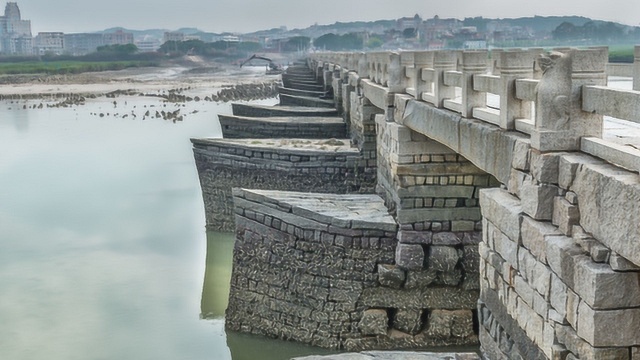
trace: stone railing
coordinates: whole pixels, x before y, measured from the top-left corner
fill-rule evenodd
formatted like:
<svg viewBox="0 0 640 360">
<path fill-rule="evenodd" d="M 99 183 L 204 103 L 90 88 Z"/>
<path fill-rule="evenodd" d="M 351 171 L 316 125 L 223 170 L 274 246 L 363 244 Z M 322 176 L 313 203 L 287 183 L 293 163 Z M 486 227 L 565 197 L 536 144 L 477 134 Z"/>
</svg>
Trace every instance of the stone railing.
<svg viewBox="0 0 640 360">
<path fill-rule="evenodd" d="M 531 136 L 533 148 L 542 151 L 582 151 L 635 171 L 640 170 L 640 150 L 603 139 L 603 115 L 634 122 L 640 122 L 640 91 L 607 88 L 607 47 L 596 47 L 584 49 L 559 48 L 548 56 L 541 56 L 543 49 L 476 51 L 438 51 L 347 53 L 318 53 L 310 55 L 310 59 L 330 69 L 339 69 L 334 76 L 355 71 L 361 79 L 368 79 L 390 93 L 403 94 L 459 114 L 466 118 L 472 118 L 496 125 L 503 129 L 525 133 Z M 634 89 L 640 88 L 640 45 L 635 48 Z"/>
<path fill-rule="evenodd" d="M 311 54 L 312 65 L 333 70 L 333 87 L 349 95 L 344 97 L 377 108 L 376 122 L 378 171 L 377 190 L 394 209 L 399 228 L 395 265 L 407 269 L 403 255 L 411 250 L 417 237 L 429 232 L 432 238 L 455 229 L 483 230 L 479 247 L 480 263 L 479 339 L 488 358 L 566 359 L 636 359 L 640 353 L 640 284 L 639 191 L 640 150 L 626 144 L 640 121 L 640 91 L 607 87 L 607 48 L 559 49 L 546 54 L 540 49 L 531 50 L 407 52 L 380 54 L 349 54 L 345 64 L 337 54 Z M 458 201 L 453 208 L 435 206 L 435 198 L 463 189 L 453 186 L 481 184 L 477 179 L 489 174 L 497 180 L 481 183 L 496 188 L 471 191 L 481 196 Z M 435 196 L 426 192 L 434 184 L 435 162 L 447 164 L 438 168 L 448 171 L 470 164 L 478 168 L 465 171 L 461 177 L 441 178 Z M 637 89 L 640 76 L 640 47 L 636 47 L 633 88 Z M 605 116 L 608 124 L 623 124 L 623 130 L 604 132 Z M 433 220 L 446 214 L 456 214 L 450 224 Z M 481 209 L 482 224 L 478 224 L 475 215 Z M 460 192 L 448 197 L 461 198 Z"/>
</svg>

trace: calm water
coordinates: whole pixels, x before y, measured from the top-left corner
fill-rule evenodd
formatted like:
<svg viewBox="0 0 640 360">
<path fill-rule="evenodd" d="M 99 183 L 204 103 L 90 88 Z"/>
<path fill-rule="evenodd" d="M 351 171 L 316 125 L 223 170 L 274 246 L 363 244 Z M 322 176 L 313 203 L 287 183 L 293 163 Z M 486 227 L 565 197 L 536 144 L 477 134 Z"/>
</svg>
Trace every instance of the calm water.
<svg viewBox="0 0 640 360">
<path fill-rule="evenodd" d="M 156 99 L 119 97 L 115 106 L 112 99 L 99 99 L 80 107 L 27 109 L 40 101 L 0 102 L 0 359 L 235 359 L 283 359 L 320 350 L 283 342 L 224 332 L 223 315 L 227 300 L 233 241 L 231 234 L 206 233 L 201 195 L 189 137 L 219 136 L 220 132 L 215 113 L 230 112 L 229 104 L 190 103 L 180 111 L 187 115 L 183 122 L 174 123 L 156 118 L 142 119 L 146 110 L 176 110 L 176 105 L 163 106 Z"/>
</svg>

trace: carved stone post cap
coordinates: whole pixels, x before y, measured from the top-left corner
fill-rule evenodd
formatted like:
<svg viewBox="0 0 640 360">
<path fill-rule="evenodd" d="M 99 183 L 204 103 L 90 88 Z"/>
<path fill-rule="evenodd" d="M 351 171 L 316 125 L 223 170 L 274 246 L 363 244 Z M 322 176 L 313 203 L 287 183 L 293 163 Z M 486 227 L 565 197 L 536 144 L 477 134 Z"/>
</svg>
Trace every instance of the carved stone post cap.
<svg viewBox="0 0 640 360">
<path fill-rule="evenodd" d="M 640 61 L 640 45 L 635 45 L 634 48 L 634 57 L 635 61 Z"/>
<path fill-rule="evenodd" d="M 477 51 L 464 51 L 462 54 L 462 66 L 463 70 L 478 70 L 487 68 L 488 56 L 488 51 L 484 50 L 479 50 Z"/>
<path fill-rule="evenodd" d="M 414 52 L 414 62 L 416 66 L 425 67 L 433 66 L 434 58 L 434 51 L 416 51 L 418 52 Z"/>
<path fill-rule="evenodd" d="M 534 60 L 534 56 L 533 52 L 520 50 L 518 51 L 505 51 L 500 54 L 500 62 L 501 68 L 503 72 L 509 69 L 527 69 L 533 69 Z"/>
<path fill-rule="evenodd" d="M 402 66 L 413 66 L 415 62 L 415 53 L 413 52 L 401 52 L 400 55 L 400 62 Z"/>
<path fill-rule="evenodd" d="M 452 51 L 442 50 L 434 52 L 434 66 L 437 67 L 455 66 L 457 59 L 457 54 Z"/>
<path fill-rule="evenodd" d="M 598 48 L 578 49 L 572 50 L 573 62 L 573 73 L 596 73 L 605 72 L 608 59 L 608 47 L 596 47 Z"/>
</svg>

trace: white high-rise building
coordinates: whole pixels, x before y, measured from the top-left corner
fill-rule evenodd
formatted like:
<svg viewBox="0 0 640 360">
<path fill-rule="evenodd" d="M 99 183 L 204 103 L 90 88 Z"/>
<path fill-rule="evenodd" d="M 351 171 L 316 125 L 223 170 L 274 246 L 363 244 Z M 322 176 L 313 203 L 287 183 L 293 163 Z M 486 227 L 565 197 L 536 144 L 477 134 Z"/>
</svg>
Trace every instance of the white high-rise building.
<svg viewBox="0 0 640 360">
<path fill-rule="evenodd" d="M 7 2 L 5 9 L 4 16 L 0 16 L 0 52 L 4 54 L 15 55 L 31 55 L 33 52 L 33 40 L 31 32 L 31 25 L 30 20 L 22 20 L 19 8 L 16 2 Z"/>
</svg>

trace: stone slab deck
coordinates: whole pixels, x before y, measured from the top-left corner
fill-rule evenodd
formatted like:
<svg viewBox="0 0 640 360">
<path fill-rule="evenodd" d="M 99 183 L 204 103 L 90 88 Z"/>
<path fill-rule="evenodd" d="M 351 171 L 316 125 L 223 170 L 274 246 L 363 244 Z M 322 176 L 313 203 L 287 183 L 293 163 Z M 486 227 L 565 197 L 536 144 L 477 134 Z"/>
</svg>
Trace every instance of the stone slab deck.
<svg viewBox="0 0 640 360">
<path fill-rule="evenodd" d="M 364 351 L 366 352 L 352 353 L 347 353 L 327 355 L 316 355 L 292 358 L 291 360 L 478 360 L 482 359 L 475 353 L 447 353 L 425 352 L 393 351 Z"/>
<path fill-rule="evenodd" d="M 315 74 L 310 71 L 307 72 L 309 73 L 283 73 L 282 76 L 283 81 L 290 81 L 290 80 L 303 82 L 307 82 L 313 84 L 318 84 Z"/>
<path fill-rule="evenodd" d="M 278 87 L 278 93 L 281 94 L 299 96 L 318 97 L 323 95 L 326 93 L 323 91 L 309 91 L 305 90 L 293 89 L 285 87 Z"/>
<path fill-rule="evenodd" d="M 286 87 L 303 90 L 312 91 L 324 91 L 324 86 L 322 85 L 317 85 L 310 83 L 303 82 L 297 81 L 288 81 L 283 83 Z"/>
<path fill-rule="evenodd" d="M 332 153 L 346 153 L 351 155 L 358 156 L 359 154 L 358 150 L 350 147 L 348 140 L 324 139 L 283 139 L 279 138 L 277 139 L 191 139 L 192 143 L 198 145 L 213 146 L 211 145 L 233 146 L 252 150 L 257 149 L 266 149 L 284 152 L 288 154 L 299 153 L 319 153 L 323 154 Z"/>
<path fill-rule="evenodd" d="M 330 138 L 343 139 L 347 139 L 346 125 L 343 119 L 338 117 L 269 117 L 265 118 L 255 117 L 244 117 L 218 114 L 223 136 L 224 139 L 237 138 L 291 138 L 326 139 Z"/>
<path fill-rule="evenodd" d="M 280 105 L 285 106 L 302 106 L 306 107 L 329 108 L 334 108 L 335 104 L 334 100 L 320 99 L 316 97 L 301 96 L 297 96 L 282 94 L 280 94 Z"/>
<path fill-rule="evenodd" d="M 369 194 L 327 194 L 281 191 L 264 190 L 234 190 L 234 194 L 243 193 L 244 197 L 251 196 L 253 201 L 275 203 L 284 208 L 291 208 L 293 214 L 303 215 L 308 219 L 329 225 L 334 224 L 345 227 L 353 227 L 355 223 L 357 228 L 376 229 L 392 232 L 396 231 L 397 225 L 393 217 L 389 214 L 382 198 L 377 195 Z"/>
<path fill-rule="evenodd" d="M 203 194 L 207 227 L 231 232 L 234 226 L 232 188 L 237 187 L 260 189 L 285 190 L 293 189 L 321 193 L 338 193 L 363 192 L 372 187 L 376 172 L 367 171 L 366 162 L 356 148 L 351 148 L 348 140 L 294 139 L 192 139 L 194 155 Z"/>
<path fill-rule="evenodd" d="M 233 115 L 237 116 L 260 117 L 279 117 L 286 116 L 309 117 L 313 117 L 340 116 L 337 110 L 333 108 L 320 108 L 297 106 L 270 106 L 236 103 L 232 103 Z"/>
</svg>

